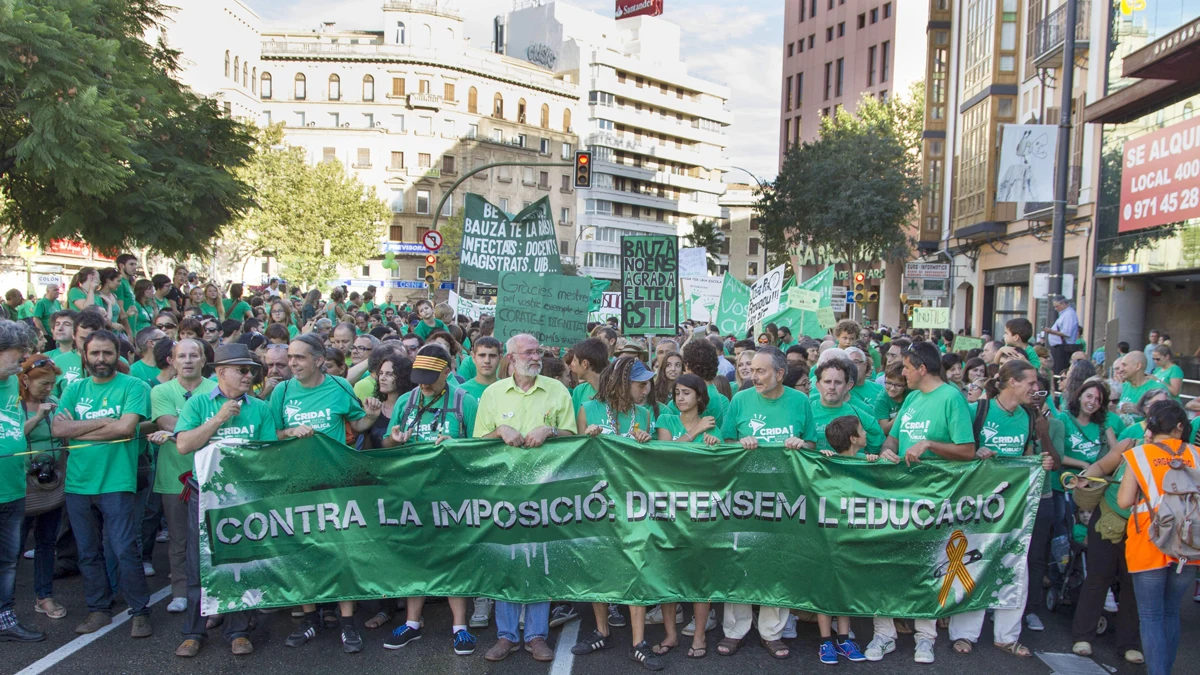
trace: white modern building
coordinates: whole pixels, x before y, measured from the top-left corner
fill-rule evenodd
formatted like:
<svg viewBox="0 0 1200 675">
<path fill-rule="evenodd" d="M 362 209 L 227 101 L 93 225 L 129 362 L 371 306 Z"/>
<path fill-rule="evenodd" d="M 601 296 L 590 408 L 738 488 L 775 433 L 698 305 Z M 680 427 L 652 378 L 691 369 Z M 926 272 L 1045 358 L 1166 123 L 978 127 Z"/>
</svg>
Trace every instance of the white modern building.
<svg viewBox="0 0 1200 675">
<path fill-rule="evenodd" d="M 732 115 L 726 107 L 729 88 L 691 76 L 680 56 L 680 27 L 657 17 L 642 16 L 618 20 L 558 2 L 522 4 L 497 23 L 496 50 L 551 69 L 561 78 L 578 82 L 587 104 L 575 127 L 584 145 L 594 153 L 593 187 L 579 195 L 581 209 L 575 236 L 579 241 L 580 273 L 600 278 L 619 279 L 620 237 L 629 234 L 687 234 L 695 220 L 721 221 L 720 195 L 724 194 L 721 165 Z"/>
</svg>

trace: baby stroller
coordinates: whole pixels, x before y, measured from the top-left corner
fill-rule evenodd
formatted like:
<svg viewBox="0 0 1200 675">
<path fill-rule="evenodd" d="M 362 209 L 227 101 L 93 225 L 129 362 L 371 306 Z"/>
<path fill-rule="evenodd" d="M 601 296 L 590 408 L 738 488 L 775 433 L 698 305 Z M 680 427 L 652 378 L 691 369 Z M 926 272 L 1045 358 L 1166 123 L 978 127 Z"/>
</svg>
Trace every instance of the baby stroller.
<svg viewBox="0 0 1200 675">
<path fill-rule="evenodd" d="M 1059 542 L 1052 542 L 1051 548 L 1054 561 L 1050 564 L 1052 584 L 1046 589 L 1045 608 L 1052 613 L 1060 607 L 1077 605 L 1086 574 L 1087 538 L 1087 518 L 1096 516 L 1095 510 L 1104 493 L 1107 483 L 1102 481 L 1082 480 L 1071 474 L 1063 474 L 1062 479 L 1065 488 L 1073 491 L 1073 498 L 1078 510 L 1070 528 L 1070 535 L 1065 547 Z M 1097 635 L 1105 634 L 1108 625 L 1108 618 L 1102 612 L 1097 625 Z"/>
</svg>

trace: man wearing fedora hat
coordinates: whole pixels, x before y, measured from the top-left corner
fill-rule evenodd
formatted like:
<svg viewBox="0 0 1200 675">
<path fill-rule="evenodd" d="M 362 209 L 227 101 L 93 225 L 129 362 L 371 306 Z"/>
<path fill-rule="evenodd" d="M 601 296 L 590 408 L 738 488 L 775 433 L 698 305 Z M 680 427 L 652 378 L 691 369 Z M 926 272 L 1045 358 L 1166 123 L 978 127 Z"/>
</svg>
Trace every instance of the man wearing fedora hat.
<svg viewBox="0 0 1200 675">
<path fill-rule="evenodd" d="M 235 439 L 250 441 L 273 441 L 277 439 L 276 423 L 268 403 L 248 395 L 256 373 L 263 367 L 253 356 L 245 344 L 234 343 L 218 347 L 215 351 L 214 365 L 217 377 L 217 386 L 206 393 L 189 397 L 180 414 L 175 427 L 175 440 L 179 454 L 188 455 L 206 446 L 214 440 Z M 185 638 L 176 651 L 176 656 L 193 657 L 198 653 L 206 632 L 206 619 L 200 615 L 201 593 L 199 554 L 199 532 L 198 489 L 191 478 L 188 500 L 187 581 L 188 612 L 182 632 Z M 223 633 L 234 655 L 245 655 L 254 651 L 249 636 L 249 612 L 237 612 L 224 615 Z"/>
</svg>

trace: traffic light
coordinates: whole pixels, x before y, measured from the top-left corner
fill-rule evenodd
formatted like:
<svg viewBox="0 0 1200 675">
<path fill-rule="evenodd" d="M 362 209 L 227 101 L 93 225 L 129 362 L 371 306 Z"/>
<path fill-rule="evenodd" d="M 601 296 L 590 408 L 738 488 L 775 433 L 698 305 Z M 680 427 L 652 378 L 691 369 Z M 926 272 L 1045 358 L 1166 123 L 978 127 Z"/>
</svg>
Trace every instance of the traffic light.
<svg viewBox="0 0 1200 675">
<path fill-rule="evenodd" d="M 866 278 L 865 273 L 861 272 L 856 272 L 854 279 L 854 290 L 857 292 L 861 291 L 865 291 L 865 284 Z"/>
<path fill-rule="evenodd" d="M 869 303 L 877 303 L 879 300 L 879 292 L 868 292 L 867 294 L 866 301 Z"/>
<path fill-rule="evenodd" d="M 435 285 L 437 281 L 436 270 L 437 256 L 431 254 L 426 256 L 425 262 L 426 262 L 424 279 L 431 291 L 436 290 Z"/>
<path fill-rule="evenodd" d="M 592 176 L 591 165 L 592 153 L 589 151 L 576 151 L 574 158 L 574 187 L 585 189 L 590 188 L 592 183 Z"/>
</svg>

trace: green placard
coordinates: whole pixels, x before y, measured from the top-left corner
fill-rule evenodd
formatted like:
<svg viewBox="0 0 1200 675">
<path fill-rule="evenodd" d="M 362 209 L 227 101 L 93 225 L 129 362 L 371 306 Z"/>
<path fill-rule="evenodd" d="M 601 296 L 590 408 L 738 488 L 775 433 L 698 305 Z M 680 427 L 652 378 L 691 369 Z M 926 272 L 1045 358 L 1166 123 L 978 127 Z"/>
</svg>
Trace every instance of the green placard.
<svg viewBox="0 0 1200 675">
<path fill-rule="evenodd" d="M 984 345 L 983 339 L 979 338 L 959 335 L 955 337 L 951 351 L 959 352 L 963 352 L 978 348 L 981 349 Z"/>
<path fill-rule="evenodd" d="M 787 302 L 789 307 L 796 309 L 808 311 L 817 311 L 820 305 L 821 295 L 819 292 L 796 287 L 789 289 L 787 296 Z"/>
<path fill-rule="evenodd" d="M 679 322 L 678 306 L 679 302 L 678 249 L 677 237 L 670 235 L 640 235 L 621 237 L 622 330 L 628 335 L 675 335 Z"/>
<path fill-rule="evenodd" d="M 585 336 L 591 285 L 586 277 L 513 273 L 503 273 L 499 280 L 495 319 L 495 337 L 503 343 L 513 335 L 527 333 L 537 337 L 542 346 L 569 347 Z"/>
<path fill-rule="evenodd" d="M 836 325 L 837 321 L 836 317 L 831 307 L 822 307 L 817 310 L 816 315 L 819 327 L 823 330 L 827 330 Z"/>
<path fill-rule="evenodd" d="M 504 211 L 488 202 L 479 195 L 468 193 L 465 202 L 460 271 L 461 278 L 496 285 L 501 274 L 507 272 L 546 274 L 561 274 L 561 267 L 558 239 L 548 197 L 541 198 L 511 218 Z"/>
<path fill-rule="evenodd" d="M 745 332 L 746 310 L 750 295 L 749 287 L 736 279 L 732 274 L 725 274 L 723 282 L 718 307 L 716 323 L 722 335 L 736 335 L 740 337 Z"/>
<path fill-rule="evenodd" d="M 925 329 L 942 329 L 949 328 L 950 324 L 950 308 L 928 307 L 916 307 L 914 310 L 914 327 Z"/>
</svg>

